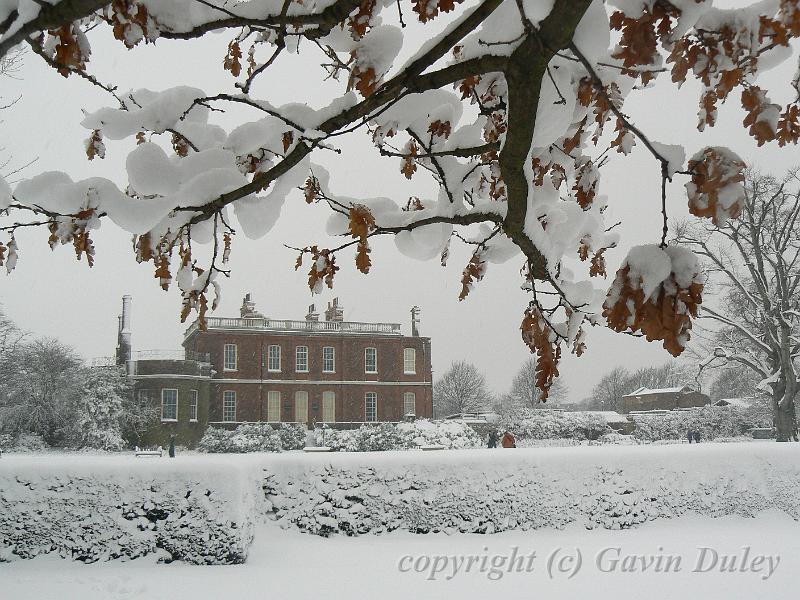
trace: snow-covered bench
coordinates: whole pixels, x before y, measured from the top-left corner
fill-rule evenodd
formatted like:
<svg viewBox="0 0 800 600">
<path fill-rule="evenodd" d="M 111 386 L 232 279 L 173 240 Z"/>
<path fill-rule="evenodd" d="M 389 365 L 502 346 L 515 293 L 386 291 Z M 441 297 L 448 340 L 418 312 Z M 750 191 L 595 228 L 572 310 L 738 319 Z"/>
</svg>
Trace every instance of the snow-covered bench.
<svg viewBox="0 0 800 600">
<path fill-rule="evenodd" d="M 135 448 L 135 457 L 146 456 L 156 456 L 163 457 L 163 448 L 159 447 L 156 449 L 141 449 L 138 447 Z"/>
<path fill-rule="evenodd" d="M 447 448 L 443 445 L 437 444 L 433 444 L 429 445 L 424 445 L 420 446 L 420 449 L 424 451 L 428 451 L 443 450 Z"/>
</svg>

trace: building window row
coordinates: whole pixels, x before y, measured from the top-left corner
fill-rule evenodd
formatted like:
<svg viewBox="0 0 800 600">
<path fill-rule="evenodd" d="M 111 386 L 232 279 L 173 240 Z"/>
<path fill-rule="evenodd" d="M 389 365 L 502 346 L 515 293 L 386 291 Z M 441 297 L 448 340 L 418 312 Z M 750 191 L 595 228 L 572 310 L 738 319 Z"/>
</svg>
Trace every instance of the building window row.
<svg viewBox="0 0 800 600">
<path fill-rule="evenodd" d="M 307 391 L 297 391 L 294 395 L 294 422 L 307 423 L 309 416 L 309 396 Z M 322 409 L 321 422 L 336 423 L 336 394 L 332 391 L 323 391 L 322 396 Z M 281 422 L 281 392 L 272 390 L 267 392 L 267 422 Z M 226 390 L 223 394 L 223 405 L 222 418 L 223 422 L 236 422 L 236 391 Z M 378 418 L 378 394 L 374 392 L 365 392 L 364 420 L 368 422 L 376 422 Z M 405 392 L 403 398 L 403 411 L 405 416 L 416 415 L 415 395 L 413 392 Z M 177 411 L 177 390 L 164 390 L 161 392 L 175 392 L 175 406 Z M 196 420 L 196 407 L 193 414 Z"/>
<path fill-rule="evenodd" d="M 163 388 L 161 391 L 161 422 L 174 422 L 178 421 L 179 390 L 175 388 Z M 198 391 L 193 389 L 189 391 L 189 422 L 198 422 Z M 142 389 L 138 391 L 138 399 L 140 404 L 149 404 L 150 398 L 150 390 Z"/>
<path fill-rule="evenodd" d="M 269 345 L 265 356 L 262 353 L 261 366 L 266 367 L 269 372 L 281 372 L 281 345 Z M 238 371 L 238 353 L 236 344 L 224 344 L 223 359 L 223 366 L 225 371 Z M 309 351 L 308 346 L 295 346 L 295 372 L 309 373 Z M 322 347 L 322 373 L 334 373 L 336 369 L 335 364 L 335 348 L 330 346 Z M 377 349 L 373 347 L 367 347 L 364 353 L 364 367 L 365 373 L 378 374 L 377 357 Z M 416 374 L 416 350 L 412 348 L 404 348 L 403 355 L 403 374 Z"/>
</svg>

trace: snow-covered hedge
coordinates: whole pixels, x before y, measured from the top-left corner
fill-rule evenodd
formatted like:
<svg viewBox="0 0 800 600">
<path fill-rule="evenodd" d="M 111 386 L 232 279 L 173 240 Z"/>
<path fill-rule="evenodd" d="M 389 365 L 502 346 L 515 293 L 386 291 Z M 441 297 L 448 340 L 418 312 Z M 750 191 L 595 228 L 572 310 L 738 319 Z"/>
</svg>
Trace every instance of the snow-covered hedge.
<svg viewBox="0 0 800 600">
<path fill-rule="evenodd" d="M 590 528 L 627 529 L 649 520 L 675 517 L 692 512 L 714 517 L 728 515 L 752 516 L 764 509 L 779 509 L 800 520 L 800 469 L 793 446 L 764 443 L 741 444 L 606 446 L 420 453 L 410 461 L 405 453 L 319 455 L 300 461 L 288 456 L 275 457 L 264 486 L 270 515 L 282 525 L 318 535 L 379 533 L 400 530 L 416 533 L 439 532 L 488 533 L 512 529 L 560 528 L 576 522 Z"/>
<path fill-rule="evenodd" d="M 85 562 L 136 558 L 152 554 L 163 560 L 180 560 L 196 564 L 227 564 L 244 562 L 253 534 L 257 485 L 252 473 L 229 463 L 220 463 L 203 456 L 203 462 L 150 458 L 74 455 L 58 456 L 7 456 L 0 459 L 0 561 L 50 554 Z"/>
<path fill-rule="evenodd" d="M 667 414 L 651 416 L 635 416 L 636 427 L 633 434 L 637 439 L 649 441 L 686 439 L 688 430 L 699 432 L 702 440 L 710 440 L 720 438 L 730 438 L 743 435 L 752 425 L 750 421 L 741 410 L 731 406 L 721 407 L 699 407 L 691 410 L 671 411 Z"/>
<path fill-rule="evenodd" d="M 602 416 L 584 412 L 567 412 L 542 409 L 535 410 L 527 409 L 507 415 L 503 415 L 498 426 L 501 430 L 505 429 L 511 431 L 518 440 L 568 439 L 581 440 L 595 440 L 612 431 Z"/>
<path fill-rule="evenodd" d="M 448 421 L 433 421 L 423 420 L 396 424 L 384 423 L 373 425 L 365 425 L 353 430 L 335 430 L 328 428 L 315 430 L 317 444 L 327 446 L 335 451 L 358 452 L 417 449 L 421 446 L 441 445 L 448 449 L 474 448 L 483 444 L 474 430 L 464 423 Z"/>
<path fill-rule="evenodd" d="M 228 430 L 220 428 L 209 427 L 199 442 L 197 447 L 198 451 L 210 453 L 237 453 L 260 452 L 281 452 L 281 437 L 267 423 L 247 423 L 239 426 L 233 430 Z"/>
<path fill-rule="evenodd" d="M 49 447 L 40 435 L 32 433 L 21 433 L 15 436 L 10 434 L 0 434 L 0 451 L 5 452 L 37 452 L 45 450 Z"/>
<path fill-rule="evenodd" d="M 306 429 L 303 425 L 295 423 L 280 423 L 276 430 L 279 437 L 282 450 L 301 450 L 305 447 L 306 439 Z"/>
</svg>

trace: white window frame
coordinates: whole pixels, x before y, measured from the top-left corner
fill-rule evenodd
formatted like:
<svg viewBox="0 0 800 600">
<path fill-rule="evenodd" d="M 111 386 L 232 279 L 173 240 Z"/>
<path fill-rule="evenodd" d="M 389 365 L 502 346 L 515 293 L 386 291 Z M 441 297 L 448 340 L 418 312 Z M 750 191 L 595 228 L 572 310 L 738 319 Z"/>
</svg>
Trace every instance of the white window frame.
<svg viewBox="0 0 800 600">
<path fill-rule="evenodd" d="M 267 392 L 267 422 L 281 422 L 281 391 L 272 390 Z"/>
<path fill-rule="evenodd" d="M 308 391 L 300 390 L 295 392 L 294 399 L 295 397 L 295 412 L 294 421 L 298 423 L 306 424 L 308 422 L 309 406 L 309 396 Z M 301 420 L 298 408 L 302 400 L 305 405 L 304 414 L 305 412 L 305 418 Z"/>
<path fill-rule="evenodd" d="M 232 390 L 223 390 L 222 411 L 222 422 L 236 422 L 237 398 L 236 392 Z M 228 412 L 229 405 L 227 404 L 230 399 L 232 399 L 233 405 L 233 419 L 227 418 L 229 416 Z"/>
<path fill-rule="evenodd" d="M 365 409 L 364 416 L 365 422 L 377 422 L 377 392 L 366 392 L 365 397 Z M 370 403 L 372 403 L 372 407 L 370 411 Z"/>
<path fill-rule="evenodd" d="M 178 408 L 179 396 L 178 389 L 174 388 L 161 388 L 161 422 L 178 422 Z M 174 412 L 175 416 L 173 417 L 165 417 L 165 392 L 174 392 L 175 394 Z"/>
<path fill-rule="evenodd" d="M 302 346 L 296 346 L 295 351 L 295 367 L 296 372 L 305 373 L 309 373 L 309 361 L 308 346 L 300 345 Z M 302 364 L 303 362 L 305 367 L 301 368 L 301 356 L 302 358 Z"/>
<path fill-rule="evenodd" d="M 268 368 L 268 372 L 281 372 L 281 345 L 268 345 L 268 362 L 267 364 Z"/>
<path fill-rule="evenodd" d="M 323 360 L 322 373 L 335 373 L 335 347 L 327 346 L 322 348 L 323 356 Z M 330 352 L 330 358 L 326 357 L 326 352 L 328 349 Z M 327 368 L 329 362 L 330 364 L 330 368 Z"/>
<path fill-rule="evenodd" d="M 226 343 L 223 349 L 223 371 L 238 371 L 238 348 L 236 344 Z M 230 349 L 232 355 L 228 353 Z"/>
<path fill-rule="evenodd" d="M 373 347 L 365 348 L 364 357 L 364 365 L 365 373 L 375 374 L 378 373 L 377 362 L 377 348 Z M 373 369 L 369 369 L 369 361 L 368 356 L 370 353 L 371 350 L 373 354 Z"/>
<path fill-rule="evenodd" d="M 403 417 L 410 415 L 416 416 L 416 398 L 414 392 L 404 392 L 403 397 Z M 409 405 L 410 403 L 411 410 L 409 410 Z"/>
<path fill-rule="evenodd" d="M 404 374 L 416 374 L 416 348 L 405 347 L 403 351 L 403 370 Z"/>
<path fill-rule="evenodd" d="M 198 422 L 198 396 L 199 398 L 198 390 L 192 389 L 189 392 L 189 422 Z"/>
<path fill-rule="evenodd" d="M 322 391 L 322 422 L 331 423 L 336 422 L 336 394 L 332 391 Z M 326 404 L 330 407 L 326 411 Z"/>
</svg>

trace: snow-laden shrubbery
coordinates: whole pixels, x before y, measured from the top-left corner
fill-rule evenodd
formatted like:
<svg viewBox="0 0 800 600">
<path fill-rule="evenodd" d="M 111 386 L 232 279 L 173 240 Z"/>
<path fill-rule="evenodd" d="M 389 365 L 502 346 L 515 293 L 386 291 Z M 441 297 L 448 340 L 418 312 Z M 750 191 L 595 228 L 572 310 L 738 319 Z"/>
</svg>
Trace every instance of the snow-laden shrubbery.
<svg viewBox="0 0 800 600">
<path fill-rule="evenodd" d="M 381 533 L 396 530 L 413 532 L 488 533 L 514 529 L 560 528 L 574 522 L 590 528 L 625 529 L 650 520 L 675 517 L 690 513 L 714 517 L 732 515 L 751 517 L 763 510 L 778 509 L 800 521 L 800 470 L 788 445 L 754 444 L 686 445 L 578 448 L 530 450 L 472 450 L 421 454 L 411 463 L 397 455 L 327 455 L 319 462 L 282 460 L 271 467 L 264 486 L 270 515 L 283 526 L 319 535 Z"/>
<path fill-rule="evenodd" d="M 119 559 L 126 560 L 154 554 L 164 561 L 180 560 L 195 564 L 228 564 L 244 562 L 252 539 L 257 497 L 256 473 L 250 474 L 234 465 L 214 463 L 209 456 L 201 463 L 156 458 L 68 456 L 51 455 L 46 457 L 3 457 L 0 461 L 0 555 L 7 560 L 50 554 L 84 562 L 92 562 Z"/>
<path fill-rule="evenodd" d="M 0 451 L 5 452 L 38 452 L 47 450 L 49 447 L 41 436 L 33 433 L 21 433 L 17 435 L 5 434 L 0 434 Z"/>
<path fill-rule="evenodd" d="M 358 452 L 417 449 L 422 446 L 441 445 L 448 449 L 472 448 L 482 445 L 481 439 L 474 430 L 464 423 L 448 421 L 431 421 L 422 419 L 412 422 L 395 424 L 387 423 L 372 425 L 365 425 L 353 430 L 334 430 L 327 428 L 315 430 L 317 444 L 327 446 L 335 451 Z"/>
<path fill-rule="evenodd" d="M 279 437 L 282 450 L 301 450 L 305 447 L 306 439 L 306 429 L 303 425 L 295 423 L 280 423 L 276 430 Z"/>
<path fill-rule="evenodd" d="M 499 428 L 511 431 L 518 440 L 568 439 L 579 440 L 596 440 L 611 430 L 602 416 L 584 412 L 575 413 L 541 409 L 523 409 L 510 414 L 503 415 L 499 424 Z"/>
<path fill-rule="evenodd" d="M 635 416 L 636 427 L 633 434 L 637 439 L 648 441 L 667 440 L 679 440 L 686 439 L 688 430 L 699 432 L 702 440 L 710 440 L 720 438 L 730 438 L 740 436 L 746 433 L 749 428 L 753 426 L 744 411 L 731 406 L 721 407 L 699 407 L 691 410 L 671 411 L 666 414 L 650 416 Z"/>
<path fill-rule="evenodd" d="M 247 423 L 239 426 L 233 430 L 228 430 L 220 428 L 209 427 L 199 442 L 197 447 L 198 451 L 210 453 L 237 453 L 260 452 L 281 452 L 281 438 L 267 423 Z"/>
</svg>

